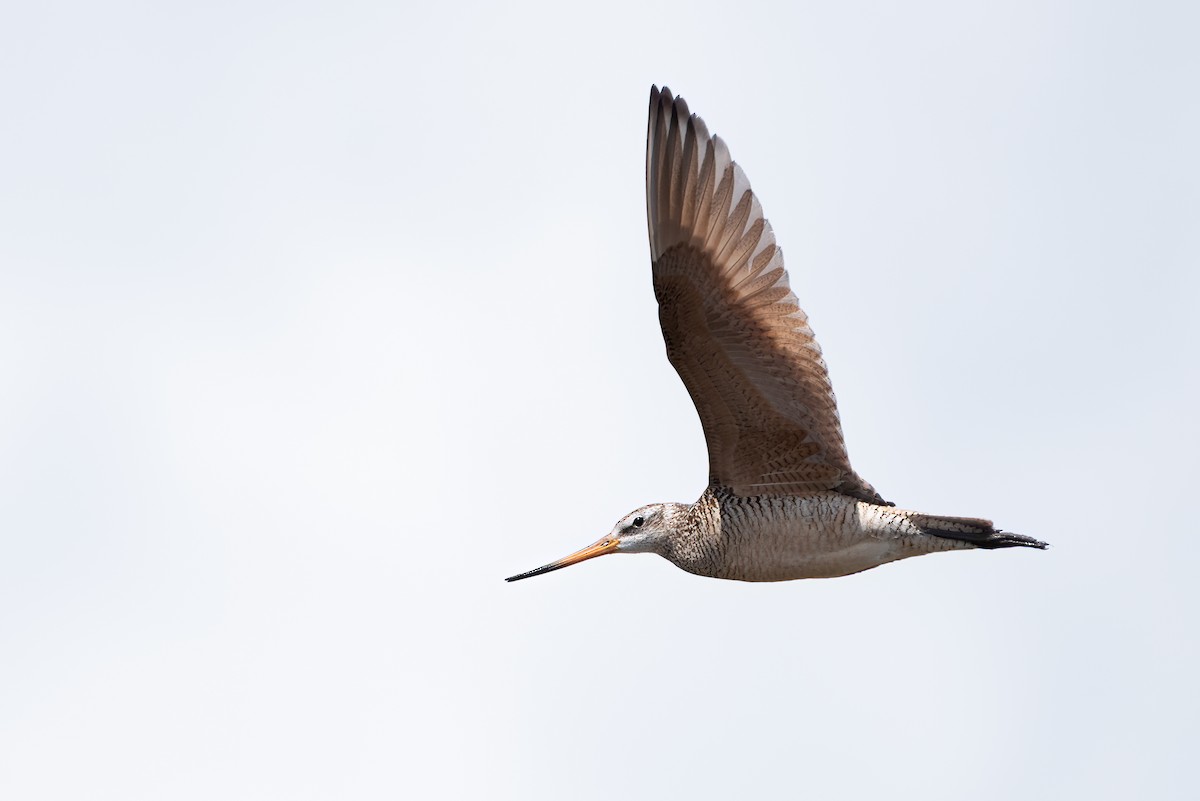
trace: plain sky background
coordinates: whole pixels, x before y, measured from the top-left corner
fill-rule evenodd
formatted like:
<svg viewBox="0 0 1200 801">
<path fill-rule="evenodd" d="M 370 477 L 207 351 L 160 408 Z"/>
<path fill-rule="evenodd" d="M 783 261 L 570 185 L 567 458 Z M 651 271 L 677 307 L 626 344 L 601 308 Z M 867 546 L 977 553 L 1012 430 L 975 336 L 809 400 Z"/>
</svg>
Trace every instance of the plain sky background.
<svg viewBox="0 0 1200 801">
<path fill-rule="evenodd" d="M 5 3 L 0 17 L 0 796 L 9 799 L 645 798 L 1190 799 L 1199 796 L 1200 668 L 1197 520 L 1200 249 L 1200 14 L 1195 3 L 1138 2 L 469 4 L 391 3 Z M 646 105 L 651 82 L 683 94 L 745 168 L 784 248 L 793 284 L 827 354 L 854 466 L 889 499 L 924 512 L 983 516 L 1053 544 L 1052 550 L 938 554 L 835 580 L 753 585 L 695 578 L 652 556 L 611 557 L 515 585 L 501 580 L 587 545 L 643 502 L 696 499 L 707 475 L 699 421 L 663 352 L 650 281 L 643 184 Z"/>
</svg>

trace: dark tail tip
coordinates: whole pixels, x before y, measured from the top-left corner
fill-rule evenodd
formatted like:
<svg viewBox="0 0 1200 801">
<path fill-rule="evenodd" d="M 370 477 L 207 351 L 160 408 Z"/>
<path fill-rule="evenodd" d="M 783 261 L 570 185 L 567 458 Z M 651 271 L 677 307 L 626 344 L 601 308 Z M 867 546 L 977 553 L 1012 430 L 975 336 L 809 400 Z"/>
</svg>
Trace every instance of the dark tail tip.
<svg viewBox="0 0 1200 801">
<path fill-rule="evenodd" d="M 1044 550 L 1049 547 L 1048 543 L 1026 536 L 1010 532 L 997 530 L 993 532 L 988 536 L 977 542 L 971 542 L 978 547 L 988 549 L 1015 547 L 1029 547 Z"/>
<path fill-rule="evenodd" d="M 989 520 L 970 518 L 943 517 L 928 515 L 914 515 L 913 522 L 926 534 L 967 543 L 979 548 L 992 549 L 1015 547 L 1028 547 L 1044 550 L 1049 547 L 1048 543 L 1016 533 L 995 529 Z"/>
</svg>

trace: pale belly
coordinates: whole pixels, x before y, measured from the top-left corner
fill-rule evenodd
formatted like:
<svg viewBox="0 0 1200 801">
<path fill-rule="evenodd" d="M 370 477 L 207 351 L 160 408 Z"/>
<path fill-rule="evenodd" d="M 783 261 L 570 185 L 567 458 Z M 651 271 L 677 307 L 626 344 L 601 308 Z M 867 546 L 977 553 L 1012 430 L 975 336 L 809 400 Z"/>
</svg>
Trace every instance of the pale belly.
<svg viewBox="0 0 1200 801">
<path fill-rule="evenodd" d="M 718 577 L 747 581 L 775 581 L 843 576 L 863 571 L 891 561 L 946 548 L 918 531 L 908 520 L 906 511 L 867 503 L 835 493 L 821 493 L 810 496 L 786 498 L 722 499 L 720 547 L 713 566 Z"/>
</svg>

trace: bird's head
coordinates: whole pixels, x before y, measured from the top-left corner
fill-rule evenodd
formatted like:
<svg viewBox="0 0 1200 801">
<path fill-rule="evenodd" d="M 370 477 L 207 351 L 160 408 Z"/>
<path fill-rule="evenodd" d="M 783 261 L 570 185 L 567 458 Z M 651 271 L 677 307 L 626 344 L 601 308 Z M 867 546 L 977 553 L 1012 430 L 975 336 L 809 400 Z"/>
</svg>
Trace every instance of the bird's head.
<svg viewBox="0 0 1200 801">
<path fill-rule="evenodd" d="M 569 566 L 588 559 L 613 553 L 629 553 L 652 552 L 663 554 L 668 550 L 670 533 L 675 525 L 679 511 L 685 505 L 668 503 L 643 506 L 620 519 L 609 534 L 590 545 L 559 560 L 530 571 L 507 578 L 510 582 L 543 574 Z"/>
</svg>

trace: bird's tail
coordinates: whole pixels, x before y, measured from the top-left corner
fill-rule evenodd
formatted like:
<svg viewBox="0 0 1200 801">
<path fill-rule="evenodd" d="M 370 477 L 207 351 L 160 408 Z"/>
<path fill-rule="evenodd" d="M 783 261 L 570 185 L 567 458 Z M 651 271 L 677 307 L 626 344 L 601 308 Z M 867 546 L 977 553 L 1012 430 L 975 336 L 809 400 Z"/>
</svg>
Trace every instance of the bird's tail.
<svg viewBox="0 0 1200 801">
<path fill-rule="evenodd" d="M 915 513 L 910 519 L 923 533 L 966 543 L 979 548 L 990 549 L 1014 547 L 1027 547 L 1046 549 L 1048 544 L 1030 537 L 996 529 L 991 521 L 983 519 L 927 515 Z"/>
</svg>

